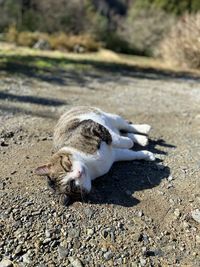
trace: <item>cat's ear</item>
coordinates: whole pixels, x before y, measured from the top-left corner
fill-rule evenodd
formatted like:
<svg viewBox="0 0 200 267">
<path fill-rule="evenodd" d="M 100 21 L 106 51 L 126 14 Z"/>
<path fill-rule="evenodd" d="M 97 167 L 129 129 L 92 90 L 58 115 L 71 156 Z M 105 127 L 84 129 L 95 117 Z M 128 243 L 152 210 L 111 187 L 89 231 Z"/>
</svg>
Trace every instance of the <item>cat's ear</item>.
<svg viewBox="0 0 200 267">
<path fill-rule="evenodd" d="M 72 164 L 68 156 L 64 154 L 63 154 L 59 157 L 61 157 L 61 165 L 66 172 L 70 171 L 71 169 Z"/>
<path fill-rule="evenodd" d="M 35 169 L 35 174 L 39 175 L 40 176 L 44 176 L 49 174 L 50 170 L 50 164 L 45 164 L 47 165 L 43 165 Z"/>
</svg>

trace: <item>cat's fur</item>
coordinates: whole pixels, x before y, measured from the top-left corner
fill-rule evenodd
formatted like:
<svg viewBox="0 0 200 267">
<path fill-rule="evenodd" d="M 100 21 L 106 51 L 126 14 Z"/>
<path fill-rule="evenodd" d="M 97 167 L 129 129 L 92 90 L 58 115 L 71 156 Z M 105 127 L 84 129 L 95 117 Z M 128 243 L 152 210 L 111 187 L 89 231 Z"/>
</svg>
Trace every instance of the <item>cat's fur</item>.
<svg viewBox="0 0 200 267">
<path fill-rule="evenodd" d="M 54 137 L 54 154 L 50 159 L 49 163 L 39 167 L 35 170 L 37 174 L 47 176 L 50 184 L 57 192 L 70 196 L 74 196 L 90 192 L 91 188 L 91 181 L 96 178 L 103 175 L 108 172 L 115 161 L 141 160 L 140 159 L 152 161 L 156 159 L 150 151 L 137 151 L 130 150 L 136 142 L 144 147 L 148 141 L 147 135 L 151 127 L 146 124 L 138 125 L 132 124 L 128 122 L 121 117 L 117 115 L 104 112 L 99 109 L 91 107 L 75 107 L 61 116 L 55 128 Z"/>
</svg>

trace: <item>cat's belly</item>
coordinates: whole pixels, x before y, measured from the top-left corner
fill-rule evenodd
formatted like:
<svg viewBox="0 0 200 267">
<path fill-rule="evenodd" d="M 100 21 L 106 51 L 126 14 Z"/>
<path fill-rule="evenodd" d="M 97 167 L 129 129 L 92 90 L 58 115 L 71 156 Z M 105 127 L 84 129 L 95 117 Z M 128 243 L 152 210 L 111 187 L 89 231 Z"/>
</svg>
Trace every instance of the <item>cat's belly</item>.
<svg viewBox="0 0 200 267">
<path fill-rule="evenodd" d="M 101 146 L 97 153 L 93 155 L 88 156 L 87 160 L 86 158 L 88 170 L 90 174 L 91 179 L 94 180 L 94 179 L 107 173 L 110 169 L 114 161 L 114 155 L 113 148 L 105 143 L 106 142 L 102 142 Z"/>
</svg>

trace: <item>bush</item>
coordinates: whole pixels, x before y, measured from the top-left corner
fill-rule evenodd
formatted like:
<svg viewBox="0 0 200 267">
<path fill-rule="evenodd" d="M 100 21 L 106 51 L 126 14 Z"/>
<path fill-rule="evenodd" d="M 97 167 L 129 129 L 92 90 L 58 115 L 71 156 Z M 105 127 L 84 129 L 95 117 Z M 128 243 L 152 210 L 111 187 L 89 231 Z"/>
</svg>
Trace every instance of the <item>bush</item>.
<svg viewBox="0 0 200 267">
<path fill-rule="evenodd" d="M 200 13 L 196 13 L 198 14 L 192 15 L 186 14 L 172 27 L 170 33 L 164 38 L 159 47 L 159 53 L 162 57 L 169 65 L 176 66 L 194 68 L 200 68 Z"/>
<path fill-rule="evenodd" d="M 11 26 L 13 27 L 10 27 L 6 35 L 6 41 L 14 43 L 21 46 L 34 47 L 35 47 L 35 44 L 42 41 L 46 42 L 46 46 L 50 49 L 56 50 L 67 51 L 81 52 L 96 51 L 100 48 L 100 43 L 96 41 L 95 40 L 92 36 L 88 35 L 69 35 L 63 32 L 55 34 L 51 34 L 36 32 L 30 32 L 26 31 L 18 32 L 15 27 L 16 26 Z"/>
<path fill-rule="evenodd" d="M 52 49 L 68 51 L 81 52 L 92 51 L 96 51 L 99 49 L 100 45 L 99 43 L 94 40 L 91 36 L 87 35 L 83 35 L 71 36 L 64 33 L 61 33 L 57 34 L 49 36 L 49 42 Z"/>
<path fill-rule="evenodd" d="M 168 14 L 161 10 L 149 8 L 150 9 L 142 9 L 138 10 L 133 7 L 130 10 L 126 19 L 122 23 L 120 29 L 118 30 L 119 34 L 122 38 L 129 43 L 129 47 L 133 50 L 137 51 L 137 54 L 141 54 L 149 56 L 153 54 L 155 49 L 160 41 L 166 33 L 170 28 L 174 21 L 174 16 Z"/>
</svg>

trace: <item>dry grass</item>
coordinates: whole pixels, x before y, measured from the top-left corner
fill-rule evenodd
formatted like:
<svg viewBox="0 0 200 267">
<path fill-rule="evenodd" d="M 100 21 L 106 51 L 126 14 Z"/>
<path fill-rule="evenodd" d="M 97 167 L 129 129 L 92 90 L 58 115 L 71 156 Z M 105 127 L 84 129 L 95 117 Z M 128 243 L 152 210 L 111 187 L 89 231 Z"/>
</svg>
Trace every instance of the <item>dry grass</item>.
<svg viewBox="0 0 200 267">
<path fill-rule="evenodd" d="M 54 50 L 67 51 L 71 52 L 71 51 L 79 52 L 81 51 L 86 52 L 91 51 L 96 51 L 100 48 L 100 44 L 95 41 L 91 36 L 87 35 L 82 35 L 74 36 L 66 35 L 66 34 L 61 32 L 61 33 L 56 34 L 51 36 L 49 36 L 48 40 L 52 49 Z M 80 51 L 78 51 L 79 48 Z"/>
<path fill-rule="evenodd" d="M 50 35 L 45 33 L 35 32 L 18 32 L 15 27 L 16 26 L 11 26 L 8 30 L 8 31 L 5 37 L 6 41 L 13 43 L 20 46 L 33 47 L 38 41 L 43 40 L 47 43 L 47 47 L 51 50 L 57 50 L 71 52 L 77 52 L 81 53 L 86 52 L 91 52 L 99 50 L 100 46 L 100 43 L 96 42 L 92 36 L 86 35 L 80 35 L 74 36 L 68 35 L 62 32 L 55 34 Z"/>
<path fill-rule="evenodd" d="M 196 68 L 196 69 L 200 68 L 200 13 L 195 14 L 191 15 L 186 14 L 179 20 L 175 26 L 173 26 L 169 34 L 164 38 L 159 47 L 159 53 L 168 65 L 177 67 L 192 68 Z"/>
</svg>

